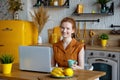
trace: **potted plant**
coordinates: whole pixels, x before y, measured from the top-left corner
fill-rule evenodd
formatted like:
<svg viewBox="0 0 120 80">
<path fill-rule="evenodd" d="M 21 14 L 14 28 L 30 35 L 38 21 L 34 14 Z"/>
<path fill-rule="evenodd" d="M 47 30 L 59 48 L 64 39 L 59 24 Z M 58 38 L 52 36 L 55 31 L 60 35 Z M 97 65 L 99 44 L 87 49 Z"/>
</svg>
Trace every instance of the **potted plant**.
<svg viewBox="0 0 120 80">
<path fill-rule="evenodd" d="M 97 3 L 101 5 L 101 11 L 100 9 L 101 13 L 105 13 L 108 12 L 109 9 L 108 8 L 106 4 L 112 0 L 97 0 Z"/>
<path fill-rule="evenodd" d="M 12 65 L 12 64 L 14 60 L 14 59 L 13 55 L 5 53 L 6 54 L 2 54 L 0 57 L 0 61 L 2 65 L 2 70 L 3 74 L 7 74 L 11 73 Z"/>
<path fill-rule="evenodd" d="M 21 0 L 9 0 L 9 8 L 8 9 L 11 13 L 12 11 L 13 17 L 13 19 L 15 19 L 15 15 L 18 15 L 18 13 L 15 13 L 20 10 L 21 12 L 23 9 L 22 5 L 23 5 L 21 2 Z"/>
<path fill-rule="evenodd" d="M 97 0 L 97 3 L 104 4 L 105 4 L 111 1 L 112 0 Z"/>
<path fill-rule="evenodd" d="M 42 6 L 40 6 L 39 9 L 35 10 L 34 10 L 33 14 L 31 13 L 32 18 L 34 23 L 37 28 L 38 32 L 38 43 L 42 43 L 42 41 L 41 34 L 42 30 L 47 22 L 49 17 L 47 9 Z"/>
<path fill-rule="evenodd" d="M 99 38 L 101 39 L 101 45 L 104 47 L 106 47 L 108 39 L 109 39 L 109 37 L 106 33 L 102 33 Z"/>
</svg>

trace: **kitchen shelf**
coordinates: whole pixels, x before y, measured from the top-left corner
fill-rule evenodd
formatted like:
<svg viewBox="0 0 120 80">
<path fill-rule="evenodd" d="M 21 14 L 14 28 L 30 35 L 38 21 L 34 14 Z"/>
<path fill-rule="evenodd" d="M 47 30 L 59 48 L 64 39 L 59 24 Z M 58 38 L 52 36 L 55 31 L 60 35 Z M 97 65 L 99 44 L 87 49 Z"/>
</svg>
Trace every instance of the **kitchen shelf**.
<svg viewBox="0 0 120 80">
<path fill-rule="evenodd" d="M 47 8 L 69 8 L 69 6 L 65 5 L 61 6 L 44 6 Z"/>
<path fill-rule="evenodd" d="M 73 13 L 72 15 L 75 16 L 110 16 L 114 15 L 114 2 L 112 2 L 110 7 L 109 8 L 108 12 L 104 13 L 77 13 L 77 7 L 76 9 Z"/>
<path fill-rule="evenodd" d="M 99 16 L 110 16 L 115 14 L 113 13 L 78 13 L 80 14 L 76 13 L 71 14 L 74 16 L 96 16 L 94 15 Z"/>
<path fill-rule="evenodd" d="M 77 22 L 100 22 L 100 19 L 96 19 L 98 20 L 74 20 Z"/>
<path fill-rule="evenodd" d="M 59 6 L 60 5 L 56 6 L 52 6 L 48 4 L 50 3 L 48 1 L 47 4 L 41 3 L 43 4 L 38 5 L 37 2 L 34 6 L 33 4 L 33 7 L 38 7 L 42 5 L 47 8 L 69 8 L 69 0 L 65 0 L 67 1 L 63 4 L 65 5 Z"/>
</svg>

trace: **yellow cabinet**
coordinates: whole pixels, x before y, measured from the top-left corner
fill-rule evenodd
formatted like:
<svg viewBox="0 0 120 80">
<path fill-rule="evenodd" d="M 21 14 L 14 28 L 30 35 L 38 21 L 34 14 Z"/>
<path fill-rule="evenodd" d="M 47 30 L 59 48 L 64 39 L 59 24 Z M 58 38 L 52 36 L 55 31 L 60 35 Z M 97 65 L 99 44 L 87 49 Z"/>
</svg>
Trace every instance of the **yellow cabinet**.
<svg viewBox="0 0 120 80">
<path fill-rule="evenodd" d="M 37 34 L 38 36 L 37 31 L 37 29 L 33 24 L 32 22 L 19 20 L 0 20 L 0 54 L 7 53 L 13 54 L 15 57 L 15 63 L 19 61 L 19 58 L 18 51 L 19 53 L 18 49 L 20 45 L 32 45 L 37 43 Z"/>
</svg>

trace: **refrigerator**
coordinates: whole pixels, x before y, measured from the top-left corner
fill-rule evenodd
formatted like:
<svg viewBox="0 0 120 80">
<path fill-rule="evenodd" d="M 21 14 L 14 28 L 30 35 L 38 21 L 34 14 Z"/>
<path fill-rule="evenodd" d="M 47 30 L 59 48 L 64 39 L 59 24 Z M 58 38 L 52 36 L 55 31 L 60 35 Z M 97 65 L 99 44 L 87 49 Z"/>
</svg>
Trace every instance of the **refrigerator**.
<svg viewBox="0 0 120 80">
<path fill-rule="evenodd" d="M 3 54 L 10 54 L 14 55 L 15 60 L 14 63 L 18 63 L 19 61 L 19 56 L 18 51 L 19 53 L 18 49 L 19 51 L 19 46 L 22 46 L 20 45 L 24 46 L 37 44 L 37 39 L 38 33 L 37 34 L 37 29 L 36 25 L 35 27 L 33 23 L 29 21 L 17 20 L 0 20 L 0 55 Z"/>
</svg>

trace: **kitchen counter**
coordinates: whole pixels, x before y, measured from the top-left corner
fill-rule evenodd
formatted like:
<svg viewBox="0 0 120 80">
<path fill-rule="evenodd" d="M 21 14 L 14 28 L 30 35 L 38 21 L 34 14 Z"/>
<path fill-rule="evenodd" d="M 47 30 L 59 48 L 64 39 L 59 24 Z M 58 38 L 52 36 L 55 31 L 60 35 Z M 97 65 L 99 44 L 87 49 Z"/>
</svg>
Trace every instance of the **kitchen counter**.
<svg viewBox="0 0 120 80">
<path fill-rule="evenodd" d="M 23 71 L 19 70 L 19 65 L 18 64 L 14 64 L 12 70 L 11 74 L 5 74 L 7 75 L 3 74 L 2 75 L 1 68 L 0 69 L 0 79 L 7 80 L 39 80 L 37 78 L 39 77 L 40 80 L 58 80 L 58 79 L 50 77 L 50 74 L 48 73 L 32 72 L 28 71 Z M 77 70 L 76 72 L 75 70 L 75 74 L 72 78 L 64 79 L 61 80 L 93 80 L 97 78 L 105 75 L 107 73 L 103 72 L 97 71 L 81 70 Z"/>
<path fill-rule="evenodd" d="M 120 47 L 109 47 L 111 46 L 105 47 L 94 45 L 95 46 L 87 45 L 86 45 L 86 49 L 89 50 L 96 50 L 109 51 L 116 52 L 120 52 Z M 52 48 L 52 45 L 48 43 L 47 44 L 43 44 L 31 45 L 32 46 L 51 46 Z"/>
<path fill-rule="evenodd" d="M 97 45 L 93 46 L 87 45 L 86 48 L 88 50 L 96 50 L 109 51 L 116 52 L 120 52 L 120 47 L 107 47 L 95 46 Z"/>
</svg>

